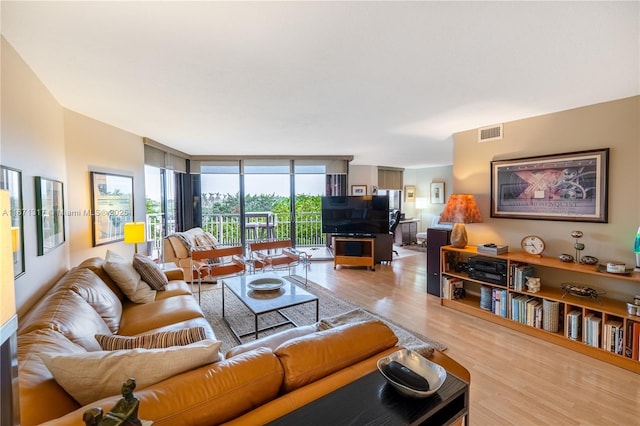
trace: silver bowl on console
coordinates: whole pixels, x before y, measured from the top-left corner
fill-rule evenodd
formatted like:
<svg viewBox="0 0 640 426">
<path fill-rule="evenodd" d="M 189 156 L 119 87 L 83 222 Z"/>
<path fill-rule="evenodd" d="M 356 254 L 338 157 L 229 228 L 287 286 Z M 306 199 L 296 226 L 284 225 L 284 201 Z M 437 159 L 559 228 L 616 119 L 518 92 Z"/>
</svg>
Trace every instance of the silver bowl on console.
<svg viewBox="0 0 640 426">
<path fill-rule="evenodd" d="M 408 349 L 401 349 L 385 357 L 378 360 L 377 365 L 379 370 L 391 386 L 401 393 L 407 396 L 417 398 L 424 398 L 436 393 L 445 381 L 447 374 L 446 370 L 441 366 L 425 358 L 416 352 Z M 429 389 L 425 391 L 418 390 L 398 382 L 385 373 L 385 367 L 393 361 L 396 361 L 428 381 L 429 385 Z"/>
</svg>

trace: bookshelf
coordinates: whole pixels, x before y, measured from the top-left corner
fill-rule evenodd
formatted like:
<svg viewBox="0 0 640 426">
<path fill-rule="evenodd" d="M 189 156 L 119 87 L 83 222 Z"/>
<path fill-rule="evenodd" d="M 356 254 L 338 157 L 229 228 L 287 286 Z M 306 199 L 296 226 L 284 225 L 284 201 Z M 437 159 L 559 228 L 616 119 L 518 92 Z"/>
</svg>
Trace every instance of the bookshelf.
<svg viewBox="0 0 640 426">
<path fill-rule="evenodd" d="M 466 313 L 596 358 L 636 373 L 640 374 L 639 352 L 640 316 L 627 314 L 626 301 L 599 294 L 597 298 L 568 295 L 561 287 L 561 283 L 544 277 L 554 277 L 559 270 L 563 276 L 569 275 L 574 282 L 580 282 L 581 276 L 596 276 L 616 281 L 620 280 L 638 284 L 638 293 L 640 293 L 640 272 L 633 272 L 627 275 L 615 275 L 599 271 L 597 266 L 562 262 L 557 258 L 533 257 L 518 251 L 495 255 L 478 252 L 474 245 L 461 249 L 448 245 L 440 248 L 441 295 L 441 305 Z M 464 266 L 472 256 L 481 256 L 506 262 L 506 280 L 505 284 L 470 277 Z M 516 280 L 527 267 L 533 267 L 532 276 L 541 278 L 542 285 L 540 291 L 534 293 L 527 291 L 527 286 L 520 286 Z M 454 294 L 454 288 L 464 288 L 464 296 L 460 297 L 461 289 Z"/>
</svg>

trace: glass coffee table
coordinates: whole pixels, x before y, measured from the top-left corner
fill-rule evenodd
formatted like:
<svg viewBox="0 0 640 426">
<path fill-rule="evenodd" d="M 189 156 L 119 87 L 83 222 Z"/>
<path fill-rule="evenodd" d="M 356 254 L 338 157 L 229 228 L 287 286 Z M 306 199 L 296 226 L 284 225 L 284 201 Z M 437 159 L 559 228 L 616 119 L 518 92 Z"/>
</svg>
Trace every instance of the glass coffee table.
<svg viewBox="0 0 640 426">
<path fill-rule="evenodd" d="M 315 321 L 319 321 L 319 302 L 318 297 L 308 292 L 282 276 L 275 273 L 261 273 L 263 274 L 245 275 L 222 279 L 222 317 L 233 333 L 239 343 L 243 343 L 242 338 L 253 334 L 257 340 L 260 332 L 289 324 L 298 325 L 281 310 L 287 308 L 307 303 L 315 302 Z M 237 331 L 227 319 L 225 315 L 225 289 L 230 290 L 249 310 L 254 316 L 254 331 L 242 334 Z M 283 321 L 259 328 L 258 323 L 259 315 L 276 312 L 282 317 Z"/>
</svg>

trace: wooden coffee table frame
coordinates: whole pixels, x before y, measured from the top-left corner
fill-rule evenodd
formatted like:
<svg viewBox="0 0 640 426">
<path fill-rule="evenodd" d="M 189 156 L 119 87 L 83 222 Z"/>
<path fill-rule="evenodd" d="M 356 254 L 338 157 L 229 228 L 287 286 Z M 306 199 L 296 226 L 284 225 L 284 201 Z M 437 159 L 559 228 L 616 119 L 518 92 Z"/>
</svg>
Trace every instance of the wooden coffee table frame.
<svg viewBox="0 0 640 426">
<path fill-rule="evenodd" d="M 310 293 L 283 277 L 273 273 L 263 273 L 265 274 L 246 275 L 230 278 L 226 278 L 222 280 L 222 318 L 232 332 L 239 343 L 243 343 L 242 338 L 253 334 L 257 340 L 259 333 L 268 330 L 290 324 L 297 327 L 296 322 L 280 310 L 307 303 L 315 302 L 316 312 L 316 323 L 319 319 L 319 301 L 318 297 Z M 225 313 L 225 288 L 232 292 L 254 316 L 254 330 L 241 335 L 228 320 Z M 251 297 L 250 293 L 254 291 L 249 288 L 248 284 L 253 280 L 267 277 L 276 277 L 285 280 L 285 284 L 280 290 L 280 295 L 269 298 L 261 298 Z M 284 320 L 280 322 L 260 328 L 258 324 L 259 316 L 274 312 L 278 313 Z M 291 291 L 295 288 L 295 292 Z"/>
</svg>

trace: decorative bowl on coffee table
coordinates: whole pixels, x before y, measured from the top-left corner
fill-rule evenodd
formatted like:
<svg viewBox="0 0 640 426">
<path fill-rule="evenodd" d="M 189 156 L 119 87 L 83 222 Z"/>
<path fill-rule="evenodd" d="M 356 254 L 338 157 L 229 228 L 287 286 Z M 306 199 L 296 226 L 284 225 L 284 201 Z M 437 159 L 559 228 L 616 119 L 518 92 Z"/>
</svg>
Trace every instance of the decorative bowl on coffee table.
<svg viewBox="0 0 640 426">
<path fill-rule="evenodd" d="M 248 287 L 255 291 L 272 291 L 280 289 L 284 284 L 284 280 L 280 278 L 274 277 L 265 277 L 259 278 L 253 280 L 248 283 Z"/>
<path fill-rule="evenodd" d="M 416 398 L 424 398 L 432 395 L 436 393 L 445 381 L 447 374 L 446 370 L 441 366 L 427 359 L 414 351 L 406 349 L 402 349 L 378 360 L 377 365 L 380 372 L 391 386 L 404 395 Z M 400 381 L 393 377 L 388 370 L 389 365 L 395 361 L 410 370 L 410 374 L 416 374 L 428 382 L 428 390 L 422 390 L 409 386 L 405 380 Z"/>
</svg>

